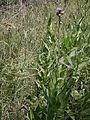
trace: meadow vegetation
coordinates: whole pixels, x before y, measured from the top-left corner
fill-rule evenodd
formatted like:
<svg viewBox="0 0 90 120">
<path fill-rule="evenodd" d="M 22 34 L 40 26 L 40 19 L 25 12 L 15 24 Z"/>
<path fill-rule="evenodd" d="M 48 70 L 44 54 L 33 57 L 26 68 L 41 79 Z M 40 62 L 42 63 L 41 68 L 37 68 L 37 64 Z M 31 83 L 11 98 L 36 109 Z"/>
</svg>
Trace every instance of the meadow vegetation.
<svg viewBox="0 0 90 120">
<path fill-rule="evenodd" d="M 0 0 L 0 120 L 90 120 L 90 0 L 63 0 L 56 2 L 55 1 L 43 0 L 34 1 L 32 0 L 28 3 L 20 4 L 15 0 L 10 1 Z M 59 18 L 56 14 L 57 7 L 64 7 L 64 13 L 61 17 L 61 19 L 59 22 Z"/>
</svg>

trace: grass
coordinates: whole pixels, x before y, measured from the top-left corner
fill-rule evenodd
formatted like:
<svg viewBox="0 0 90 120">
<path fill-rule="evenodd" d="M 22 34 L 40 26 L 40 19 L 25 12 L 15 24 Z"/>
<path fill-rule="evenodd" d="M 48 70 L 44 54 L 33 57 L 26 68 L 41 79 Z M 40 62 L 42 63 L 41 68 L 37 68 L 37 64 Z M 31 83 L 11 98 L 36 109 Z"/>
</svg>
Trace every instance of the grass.
<svg viewBox="0 0 90 120">
<path fill-rule="evenodd" d="M 44 3 L 39 3 L 37 4 L 33 2 L 28 7 L 16 5 L 14 5 L 9 8 L 9 6 L 5 7 L 6 11 L 2 8 L 1 10 L 0 23 L 0 77 L 0 119 L 3 120 L 64 120 L 89 120 L 90 118 L 90 66 L 90 34 L 89 30 L 90 28 L 89 21 L 90 17 L 89 12 L 90 14 L 89 4 L 90 2 L 85 0 L 81 1 L 81 0 L 74 1 L 68 0 L 65 7 L 65 12 L 61 19 L 60 29 L 58 23 L 58 17 L 55 12 L 57 5 L 55 2 Z M 62 0 L 60 5 L 64 6 L 65 4 Z"/>
</svg>

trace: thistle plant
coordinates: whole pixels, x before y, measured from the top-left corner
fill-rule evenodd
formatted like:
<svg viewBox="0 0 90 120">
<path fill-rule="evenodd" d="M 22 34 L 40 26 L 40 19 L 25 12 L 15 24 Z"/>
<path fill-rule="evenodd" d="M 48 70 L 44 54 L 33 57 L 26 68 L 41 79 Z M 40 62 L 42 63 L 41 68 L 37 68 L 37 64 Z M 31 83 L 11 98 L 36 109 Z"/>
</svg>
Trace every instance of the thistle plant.
<svg viewBox="0 0 90 120">
<path fill-rule="evenodd" d="M 38 62 L 38 68 L 40 72 L 39 73 L 37 77 L 37 78 L 39 81 L 41 90 L 39 95 L 43 95 L 45 102 L 44 107 L 43 105 L 44 113 L 45 117 L 44 115 L 45 120 L 69 120 L 67 119 L 76 120 L 80 119 L 84 120 L 83 117 L 88 119 L 88 116 L 84 116 L 83 113 L 88 112 L 88 109 L 90 109 L 88 106 L 87 107 L 83 106 L 85 104 L 85 100 L 86 100 L 86 104 L 88 105 L 90 102 L 88 104 L 89 96 L 89 92 L 84 92 L 87 91 L 87 88 L 85 88 L 83 83 L 82 81 L 83 73 L 84 71 L 86 75 L 86 69 L 89 64 L 89 60 L 90 59 L 86 58 L 86 54 L 82 46 L 82 48 L 81 47 L 83 44 L 81 40 L 81 33 L 83 34 L 86 32 L 81 29 L 81 24 L 77 26 L 80 28 L 78 30 L 75 26 L 75 29 L 71 30 L 69 28 L 70 32 L 74 31 L 73 32 L 70 37 L 69 34 L 64 36 L 63 38 L 63 42 L 59 41 L 56 37 L 53 31 L 52 20 L 50 15 L 50 17 L 48 23 L 47 31 L 47 35 L 42 42 L 41 51 L 39 55 Z M 57 15 L 59 18 L 59 26 L 60 28 L 61 16 L 64 12 L 64 10 L 59 8 L 57 10 Z M 86 84 L 88 80 L 87 78 L 83 78 L 85 83 Z M 87 61 L 84 59 L 88 59 L 88 60 L 87 64 L 85 61 Z M 76 38 L 73 37 L 74 33 L 76 37 Z M 82 103 L 79 102 L 82 101 Z M 82 110 L 86 109 L 85 110 L 85 111 Z M 81 48 L 82 50 L 80 51 Z M 82 53 L 83 50 L 83 55 Z M 73 27 L 74 28 L 74 24 Z"/>
</svg>

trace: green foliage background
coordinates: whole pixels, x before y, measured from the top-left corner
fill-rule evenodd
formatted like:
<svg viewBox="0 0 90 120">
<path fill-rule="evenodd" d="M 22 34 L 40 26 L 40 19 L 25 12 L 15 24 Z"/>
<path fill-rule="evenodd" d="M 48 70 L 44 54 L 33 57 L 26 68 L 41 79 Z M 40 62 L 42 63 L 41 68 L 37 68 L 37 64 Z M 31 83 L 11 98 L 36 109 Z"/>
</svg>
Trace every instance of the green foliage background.
<svg viewBox="0 0 90 120">
<path fill-rule="evenodd" d="M 0 0 L 0 6 L 9 4 L 13 4 L 13 5 L 19 2 L 17 1 L 19 0 Z"/>
<path fill-rule="evenodd" d="M 2 7 L 0 14 L 0 119 L 3 120 L 64 120 L 90 120 L 90 22 L 89 24 L 90 16 L 90 4 L 89 0 L 83 0 L 72 1 L 70 0 L 58 2 L 46 2 L 40 2 L 33 2 L 30 5 L 21 7 L 16 4 L 9 7 L 7 5 L 6 10 Z M 65 12 L 61 17 L 61 23 L 59 28 L 59 19 L 56 15 L 56 8 L 59 6 L 64 6 Z M 5 2 L 0 1 L 0 5 L 5 4 Z"/>
</svg>

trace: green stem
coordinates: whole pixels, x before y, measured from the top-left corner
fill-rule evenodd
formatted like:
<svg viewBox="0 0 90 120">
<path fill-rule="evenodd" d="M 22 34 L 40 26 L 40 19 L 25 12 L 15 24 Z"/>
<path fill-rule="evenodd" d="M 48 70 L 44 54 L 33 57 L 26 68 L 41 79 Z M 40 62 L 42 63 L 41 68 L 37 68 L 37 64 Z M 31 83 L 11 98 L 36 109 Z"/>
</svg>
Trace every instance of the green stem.
<svg viewBox="0 0 90 120">
<path fill-rule="evenodd" d="M 61 16 L 59 16 L 59 20 L 58 29 L 58 35 L 59 37 L 60 30 L 60 26 L 61 20 Z"/>
</svg>

